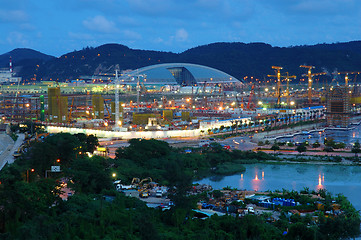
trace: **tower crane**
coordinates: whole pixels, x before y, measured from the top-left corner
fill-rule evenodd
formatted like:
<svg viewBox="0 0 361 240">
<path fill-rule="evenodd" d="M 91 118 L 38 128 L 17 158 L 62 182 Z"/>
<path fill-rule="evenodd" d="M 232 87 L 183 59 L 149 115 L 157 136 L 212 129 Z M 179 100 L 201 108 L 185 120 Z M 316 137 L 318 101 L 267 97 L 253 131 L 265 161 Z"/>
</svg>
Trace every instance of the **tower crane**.
<svg viewBox="0 0 361 240">
<path fill-rule="evenodd" d="M 280 70 L 284 68 L 283 67 L 277 66 L 272 66 L 272 69 L 276 69 L 275 70 L 276 75 L 266 75 L 269 77 L 276 77 L 277 79 L 277 86 L 276 91 L 277 105 L 281 104 L 280 103 L 281 91 L 281 75 Z"/>
<path fill-rule="evenodd" d="M 307 75 L 305 74 L 301 76 L 308 76 L 308 101 L 310 105 L 312 102 L 312 85 L 313 79 L 312 81 L 313 76 L 321 75 L 325 75 L 326 74 L 325 72 L 317 73 L 313 73 L 312 74 L 311 69 L 315 68 L 314 66 L 300 65 L 301 66 L 299 67 L 308 68 L 308 72 Z"/>
<path fill-rule="evenodd" d="M 287 82 L 286 95 L 287 93 L 287 106 L 291 105 L 290 104 L 290 97 L 289 88 L 289 84 L 290 78 L 292 78 L 296 79 L 296 76 L 295 75 L 289 76 L 289 74 L 287 71 L 286 74 L 285 78 Z"/>
<path fill-rule="evenodd" d="M 255 85 L 252 85 L 249 97 L 247 105 L 247 110 L 250 110 L 250 104 L 252 100 L 252 97 L 254 93 L 254 89 Z"/>
<path fill-rule="evenodd" d="M 345 86 L 348 86 L 348 82 L 349 78 L 348 77 L 349 73 L 351 75 L 356 75 L 361 74 L 361 72 L 355 72 L 357 71 L 351 72 L 345 71 L 347 72 L 337 72 L 338 75 L 343 74 L 345 74 Z"/>
</svg>

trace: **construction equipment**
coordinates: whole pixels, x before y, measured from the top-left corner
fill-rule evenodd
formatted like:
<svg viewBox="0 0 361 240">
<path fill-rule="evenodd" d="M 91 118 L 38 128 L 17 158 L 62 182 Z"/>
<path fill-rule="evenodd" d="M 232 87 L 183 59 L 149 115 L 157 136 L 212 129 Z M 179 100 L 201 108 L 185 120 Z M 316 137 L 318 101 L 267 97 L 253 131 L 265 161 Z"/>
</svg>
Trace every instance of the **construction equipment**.
<svg viewBox="0 0 361 240">
<path fill-rule="evenodd" d="M 289 74 L 287 71 L 286 74 L 285 78 L 287 82 L 286 95 L 287 93 L 287 106 L 290 106 L 290 99 L 289 84 L 290 78 L 292 78 L 296 79 L 296 76 L 295 75 L 289 76 Z"/>
<path fill-rule="evenodd" d="M 180 128 L 173 123 L 173 121 L 172 121 L 167 118 L 163 116 L 160 116 L 162 117 L 158 117 L 161 118 L 163 121 L 163 119 L 167 121 L 174 127 L 178 130 L 182 130 Z"/>
<path fill-rule="evenodd" d="M 247 105 L 247 110 L 250 110 L 250 104 L 252 100 L 252 96 L 254 95 L 254 85 L 252 85 L 249 97 Z"/>
<path fill-rule="evenodd" d="M 107 101 L 111 101 L 111 99 L 104 99 L 104 102 L 105 108 L 108 114 L 106 117 L 103 118 L 107 119 L 111 119 L 111 112 L 110 114 L 109 108 L 107 102 Z"/>
<path fill-rule="evenodd" d="M 74 98 L 73 96 L 72 101 L 69 111 L 68 122 L 71 123 L 71 119 L 72 117 L 71 114 L 72 116 L 72 111 L 74 102 Z"/>
<path fill-rule="evenodd" d="M 345 86 L 348 86 L 348 82 L 349 78 L 348 77 L 349 73 L 351 75 L 356 75 L 361 74 L 361 72 L 357 72 L 353 71 L 355 72 L 351 72 L 345 71 L 347 72 L 337 72 L 338 75 L 345 74 Z"/>
<path fill-rule="evenodd" d="M 150 191 L 147 189 L 141 189 L 137 191 L 139 192 L 139 197 L 144 198 L 148 198 L 149 196 Z"/>
<path fill-rule="evenodd" d="M 280 103 L 281 91 L 281 77 L 280 70 L 284 68 L 283 67 L 277 66 L 272 66 L 272 69 L 275 69 L 275 75 L 266 75 L 269 77 L 275 77 L 277 78 L 277 82 L 276 95 L 275 95 L 277 99 L 277 105 L 281 104 Z"/>
<path fill-rule="evenodd" d="M 139 186 L 140 180 L 139 178 L 133 178 L 131 184 L 131 185 L 136 187 Z"/>
<path fill-rule="evenodd" d="M 236 96 L 238 95 L 235 96 L 236 100 L 237 108 L 240 108 L 240 106 L 243 110 L 243 103 L 239 101 L 238 97 Z M 243 98 L 242 97 L 242 99 L 243 99 Z"/>
<path fill-rule="evenodd" d="M 144 187 L 143 185 L 148 186 L 149 183 L 152 182 L 152 178 L 151 177 L 147 177 L 147 178 L 141 180 L 139 184 L 139 186 L 143 186 Z M 146 182 L 149 182 L 147 184 L 143 184 Z"/>
<path fill-rule="evenodd" d="M 315 68 L 314 66 L 300 65 L 300 67 L 307 68 L 308 68 L 308 72 L 307 75 L 305 74 L 301 76 L 308 76 L 308 101 L 310 105 L 312 102 L 312 85 L 313 79 L 312 81 L 313 76 L 321 75 L 325 75 L 326 74 L 325 72 L 317 73 L 311 73 L 311 69 Z"/>
</svg>

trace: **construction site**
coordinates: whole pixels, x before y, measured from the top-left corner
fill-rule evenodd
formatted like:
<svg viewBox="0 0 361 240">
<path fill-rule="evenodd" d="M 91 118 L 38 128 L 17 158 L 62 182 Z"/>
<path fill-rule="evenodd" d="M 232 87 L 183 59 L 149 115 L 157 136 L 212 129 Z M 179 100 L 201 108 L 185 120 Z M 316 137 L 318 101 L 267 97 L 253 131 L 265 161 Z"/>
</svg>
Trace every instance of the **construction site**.
<svg viewBox="0 0 361 240">
<path fill-rule="evenodd" d="M 202 135 L 212 132 L 221 126 L 225 128 L 234 125 L 237 120 L 243 119 L 243 123 L 260 122 L 285 116 L 296 117 L 299 111 L 316 113 L 315 107 L 320 107 L 317 111 L 318 117 L 326 117 L 328 126 L 347 127 L 351 116 L 359 113 L 361 100 L 360 87 L 357 81 L 357 77 L 361 72 L 337 72 L 329 76 L 324 72 L 312 73 L 313 66 L 300 65 L 305 69 L 305 74 L 301 76 L 290 75 L 280 66 L 272 66 L 266 82 L 262 84 L 258 79 L 248 79 L 238 80 L 228 76 L 222 79 L 204 78 L 197 79 L 184 67 L 178 67 L 169 68 L 176 82 L 171 84 L 167 83 L 150 81 L 145 74 L 138 71 L 134 74 L 116 72 L 106 76 L 94 76 L 90 79 L 78 79 L 68 83 L 48 82 L 40 82 L 34 85 L 25 85 L 20 82 L 2 85 L 0 91 L 0 113 L 4 121 L 11 122 L 35 121 L 48 126 L 77 129 L 88 129 L 115 132 L 132 132 L 193 130 L 202 131 Z"/>
</svg>

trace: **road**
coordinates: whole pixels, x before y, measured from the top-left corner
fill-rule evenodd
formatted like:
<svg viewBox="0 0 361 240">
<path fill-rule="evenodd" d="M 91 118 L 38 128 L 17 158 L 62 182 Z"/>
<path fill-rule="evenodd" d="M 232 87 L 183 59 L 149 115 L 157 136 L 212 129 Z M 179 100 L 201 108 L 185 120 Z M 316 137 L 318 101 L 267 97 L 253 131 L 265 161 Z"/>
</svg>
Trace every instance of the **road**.
<svg viewBox="0 0 361 240">
<path fill-rule="evenodd" d="M 13 141 L 11 137 L 4 133 L 5 134 L 0 134 L 0 170 L 4 167 L 6 163 L 13 163 L 14 161 L 13 153 L 19 148 L 24 141 L 25 137 L 25 135 L 23 134 L 18 134 L 18 138 L 16 142 Z"/>
<path fill-rule="evenodd" d="M 257 144 L 250 141 L 250 138 L 247 136 L 243 136 L 245 137 L 236 137 L 228 138 L 222 141 L 219 141 L 220 144 L 228 145 L 232 148 L 231 149 L 241 150 L 243 151 L 252 150 L 257 147 Z"/>
</svg>

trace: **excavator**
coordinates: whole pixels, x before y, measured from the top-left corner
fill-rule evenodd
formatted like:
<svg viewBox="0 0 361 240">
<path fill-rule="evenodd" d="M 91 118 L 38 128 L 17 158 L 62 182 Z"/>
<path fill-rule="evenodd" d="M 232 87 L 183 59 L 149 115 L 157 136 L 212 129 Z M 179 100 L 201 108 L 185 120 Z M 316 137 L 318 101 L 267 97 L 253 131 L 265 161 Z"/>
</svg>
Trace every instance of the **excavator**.
<svg viewBox="0 0 361 240">
<path fill-rule="evenodd" d="M 148 177 L 146 178 L 141 180 L 138 185 L 139 189 L 138 188 L 139 196 L 139 197 L 144 198 L 145 198 L 149 197 L 150 191 L 149 192 L 150 183 L 152 182 L 152 178 Z"/>
</svg>

